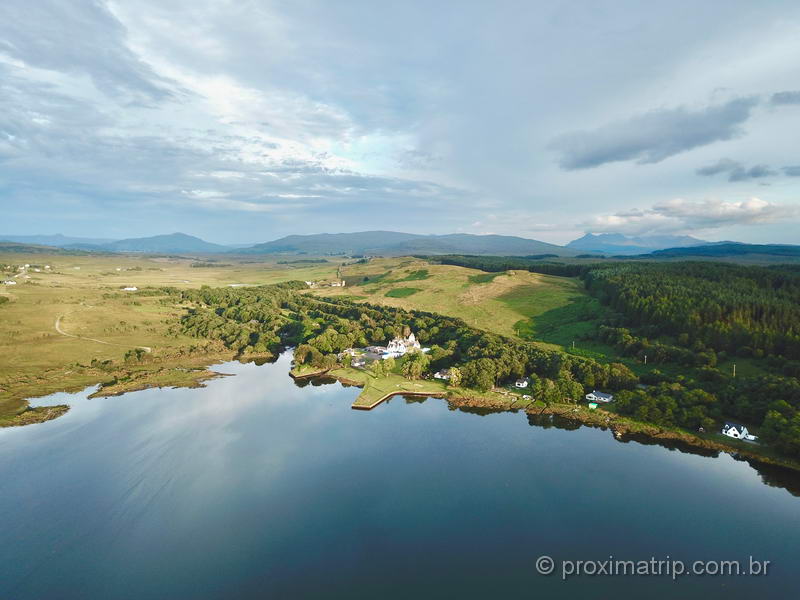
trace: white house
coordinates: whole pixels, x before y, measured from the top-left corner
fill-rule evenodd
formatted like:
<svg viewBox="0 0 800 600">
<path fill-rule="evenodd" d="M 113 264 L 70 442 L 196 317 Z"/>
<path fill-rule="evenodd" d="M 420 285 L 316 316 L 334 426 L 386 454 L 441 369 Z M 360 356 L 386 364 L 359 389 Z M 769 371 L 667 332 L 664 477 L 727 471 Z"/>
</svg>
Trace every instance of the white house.
<svg viewBox="0 0 800 600">
<path fill-rule="evenodd" d="M 528 379 L 526 378 L 522 378 L 524 379 L 518 379 L 515 383 L 515 387 L 520 388 L 527 388 L 529 383 Z"/>
<path fill-rule="evenodd" d="M 130 286 L 122 288 L 123 291 L 138 291 L 138 288 L 135 286 Z"/>
<path fill-rule="evenodd" d="M 421 345 L 416 339 L 412 332 L 407 338 L 402 338 L 398 337 L 390 341 L 389 343 L 383 352 L 382 357 L 383 359 L 390 358 L 397 358 L 402 356 L 409 352 L 416 351 L 421 349 Z"/>
<path fill-rule="evenodd" d="M 591 402 L 604 403 L 608 403 L 613 401 L 613 395 L 604 393 L 595 390 L 585 396 L 586 400 Z"/>
<path fill-rule="evenodd" d="M 448 369 L 438 371 L 432 376 L 436 379 L 444 380 L 448 380 L 451 378 L 450 373 Z"/>
<path fill-rule="evenodd" d="M 741 439 L 749 441 L 755 441 L 758 437 L 749 433 L 746 426 L 739 424 L 726 422 L 722 428 L 721 433 L 727 436 L 737 439 Z"/>
<path fill-rule="evenodd" d="M 16 285 L 17 283 L 16 281 L 12 280 L 7 280 L 3 281 L 4 286 L 5 285 Z"/>
</svg>

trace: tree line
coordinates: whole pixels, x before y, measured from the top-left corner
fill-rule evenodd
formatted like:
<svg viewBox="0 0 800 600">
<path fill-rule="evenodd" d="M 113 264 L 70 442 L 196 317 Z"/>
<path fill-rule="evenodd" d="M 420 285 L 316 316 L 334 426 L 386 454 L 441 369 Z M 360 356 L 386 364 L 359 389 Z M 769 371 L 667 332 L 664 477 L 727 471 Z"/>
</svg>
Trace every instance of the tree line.
<svg viewBox="0 0 800 600">
<path fill-rule="evenodd" d="M 516 257 L 438 256 L 441 262 L 494 272 L 511 269 L 521 269 L 553 275 L 580 277 L 589 293 L 610 309 L 589 337 L 613 346 L 621 355 L 659 365 L 671 363 L 685 368 L 684 375 L 668 376 L 655 369 L 641 378 L 650 387 L 618 393 L 615 404 L 618 411 L 652 423 L 693 428 L 718 426 L 723 418 L 736 418 L 759 427 L 760 438 L 788 454 L 800 457 L 800 267 L 793 265 L 762 267 L 712 262 L 678 262 L 622 261 L 587 264 L 550 264 Z M 750 357 L 771 374 L 752 377 L 734 377 L 717 369 L 717 362 L 733 357 Z"/>
</svg>

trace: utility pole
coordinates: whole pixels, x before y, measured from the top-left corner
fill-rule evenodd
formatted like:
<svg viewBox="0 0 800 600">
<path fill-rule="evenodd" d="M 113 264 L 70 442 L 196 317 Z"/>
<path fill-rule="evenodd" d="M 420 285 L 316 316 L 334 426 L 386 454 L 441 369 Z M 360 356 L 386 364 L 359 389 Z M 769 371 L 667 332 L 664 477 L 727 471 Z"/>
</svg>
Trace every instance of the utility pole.
<svg viewBox="0 0 800 600">
<path fill-rule="evenodd" d="M 572 348 L 574 351 L 575 347 L 575 342 L 573 339 L 572 344 Z"/>
<path fill-rule="evenodd" d="M 734 362 L 733 367 L 733 377 L 737 376 L 736 375 L 736 365 Z"/>
<path fill-rule="evenodd" d="M 644 355 L 644 364 L 647 365 L 647 355 Z"/>
</svg>

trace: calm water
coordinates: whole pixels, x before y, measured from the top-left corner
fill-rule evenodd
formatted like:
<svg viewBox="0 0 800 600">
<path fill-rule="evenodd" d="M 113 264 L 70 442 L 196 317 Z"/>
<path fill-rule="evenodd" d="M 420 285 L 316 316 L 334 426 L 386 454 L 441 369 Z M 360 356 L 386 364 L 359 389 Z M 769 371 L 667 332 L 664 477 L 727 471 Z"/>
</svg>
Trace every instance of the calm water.
<svg viewBox="0 0 800 600">
<path fill-rule="evenodd" d="M 46 424 L 0 431 L 0 599 L 191 598 L 639 598 L 646 594 L 651 598 L 790 598 L 800 592 L 800 499 L 781 487 L 768 486 L 751 466 L 726 455 L 712 458 L 612 439 L 611 433 L 583 427 L 575 431 L 531 426 L 524 414 L 478 415 L 449 410 L 442 400 L 408 403 L 399 398 L 368 413 L 349 409 L 358 390 L 334 384 L 299 387 L 287 376 L 288 355 L 271 365 L 226 364 L 218 369 L 238 376 L 219 379 L 200 390 L 148 390 L 114 398 L 86 400 L 87 393 L 50 396 L 45 403 L 71 402 L 73 409 L 64 417 Z M 766 577 L 686 577 L 675 583 L 668 577 L 580 577 L 565 581 L 536 574 L 534 561 L 542 553 L 559 559 L 683 559 L 688 561 L 756 558 L 773 562 Z"/>
</svg>

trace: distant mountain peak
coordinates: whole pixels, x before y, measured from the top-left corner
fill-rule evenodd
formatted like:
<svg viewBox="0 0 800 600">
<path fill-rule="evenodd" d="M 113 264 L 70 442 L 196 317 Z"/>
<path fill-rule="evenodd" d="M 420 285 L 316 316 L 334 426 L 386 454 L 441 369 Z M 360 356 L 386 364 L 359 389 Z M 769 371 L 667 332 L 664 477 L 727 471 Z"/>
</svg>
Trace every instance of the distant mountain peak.
<svg viewBox="0 0 800 600">
<path fill-rule="evenodd" d="M 566 247 L 572 249 L 605 254 L 642 254 L 658 250 L 677 247 L 687 247 L 708 244 L 709 242 L 686 235 L 652 235 L 632 236 L 620 233 L 602 233 L 596 234 L 587 232 L 584 236 L 568 243 Z"/>
</svg>

